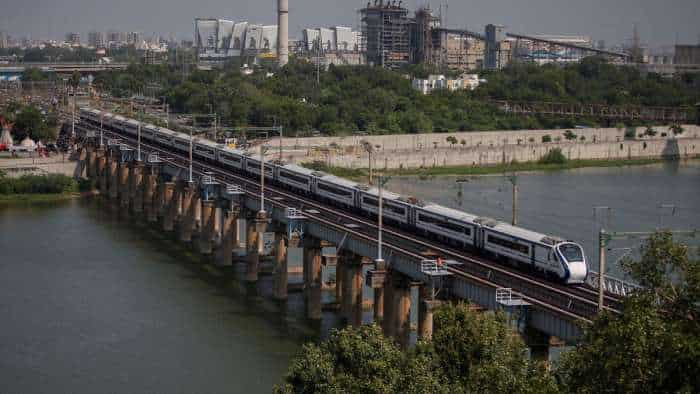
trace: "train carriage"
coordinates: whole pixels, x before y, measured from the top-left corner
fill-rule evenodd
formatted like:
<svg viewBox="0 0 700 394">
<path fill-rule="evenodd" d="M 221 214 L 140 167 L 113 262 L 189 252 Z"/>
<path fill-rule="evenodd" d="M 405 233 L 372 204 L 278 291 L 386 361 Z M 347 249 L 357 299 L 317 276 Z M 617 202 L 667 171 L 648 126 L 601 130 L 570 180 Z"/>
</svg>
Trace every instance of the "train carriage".
<svg viewBox="0 0 700 394">
<path fill-rule="evenodd" d="M 250 174 L 260 177 L 261 163 L 259 159 L 254 158 L 254 155 L 248 152 L 245 156 L 245 171 Z M 272 180 L 274 177 L 275 168 L 275 164 L 266 161 L 264 165 L 265 167 L 265 178 Z"/>
<path fill-rule="evenodd" d="M 392 220 L 400 224 L 408 225 L 411 206 L 410 204 L 402 200 L 400 195 L 382 189 L 382 198 L 383 218 Z M 363 185 L 357 188 L 360 190 L 358 198 L 359 199 L 358 206 L 364 213 L 378 214 L 379 200 L 379 190 L 375 187 L 367 187 Z"/>
<path fill-rule="evenodd" d="M 444 207 L 439 205 L 430 204 L 428 205 L 414 207 L 414 220 L 415 226 L 418 230 L 442 240 L 446 241 L 451 244 L 456 244 L 460 246 L 474 246 L 479 225 L 473 222 L 478 217 L 453 209 Z"/>
<path fill-rule="evenodd" d="M 278 166 L 276 179 L 281 184 L 294 189 L 307 193 L 311 193 L 313 189 L 313 185 L 316 175 L 322 175 L 313 170 L 308 169 L 294 164 L 285 164 L 287 165 Z"/>
<path fill-rule="evenodd" d="M 245 152 L 240 150 L 235 149 L 226 147 L 222 147 L 218 149 L 218 154 L 217 161 L 225 165 L 230 166 L 238 170 L 244 170 L 244 156 Z"/>
<path fill-rule="evenodd" d="M 175 137 L 176 133 L 173 131 L 165 128 L 157 127 L 154 133 L 154 141 L 164 146 L 173 147 L 173 140 Z"/>
<path fill-rule="evenodd" d="M 210 161 L 216 161 L 216 152 L 219 147 L 219 145 L 212 141 L 203 139 L 199 139 L 194 142 L 193 155 L 201 157 L 209 160 Z"/>
<path fill-rule="evenodd" d="M 324 175 L 316 179 L 315 194 L 320 197 L 320 198 L 340 206 L 355 208 L 356 206 L 356 198 L 358 183 L 351 181 L 332 175 Z"/>
<path fill-rule="evenodd" d="M 126 134 L 129 134 L 133 136 L 137 136 L 141 122 L 131 119 L 127 119 L 129 120 L 125 120 L 122 124 L 122 131 L 123 129 Z"/>
</svg>

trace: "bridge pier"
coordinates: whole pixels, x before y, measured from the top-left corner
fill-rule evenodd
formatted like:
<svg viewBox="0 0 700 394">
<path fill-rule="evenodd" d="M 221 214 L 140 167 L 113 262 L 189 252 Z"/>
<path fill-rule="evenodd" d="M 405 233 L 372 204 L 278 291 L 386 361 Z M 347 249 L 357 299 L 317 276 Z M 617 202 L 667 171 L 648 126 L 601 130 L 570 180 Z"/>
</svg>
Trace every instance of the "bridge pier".
<svg viewBox="0 0 700 394">
<path fill-rule="evenodd" d="M 83 177 L 87 176 L 88 158 L 88 154 L 87 147 L 84 146 L 79 149 L 78 162 L 78 177 L 82 178 Z"/>
<path fill-rule="evenodd" d="M 432 288 L 424 284 L 419 289 L 418 329 L 418 335 L 421 340 L 429 340 L 432 338 L 433 330 L 433 312 L 440 305 L 440 301 L 436 300 L 434 292 Z"/>
<path fill-rule="evenodd" d="M 246 249 L 247 253 L 246 260 L 246 282 L 257 282 L 259 269 L 259 261 L 258 238 L 262 236 L 256 231 L 256 225 L 254 220 L 248 220 L 247 226 L 246 243 Z"/>
<path fill-rule="evenodd" d="M 322 309 L 321 301 L 322 285 L 322 267 L 321 263 L 322 259 L 320 244 L 314 240 L 310 240 L 306 246 L 304 256 L 304 269 L 307 318 L 313 320 L 320 320 Z"/>
<path fill-rule="evenodd" d="M 275 256 L 274 281 L 273 297 L 278 300 L 286 300 L 288 297 L 288 260 L 287 247 L 284 236 L 280 236 L 277 241 Z M 293 240 L 290 240 L 290 247 Z"/>
<path fill-rule="evenodd" d="M 157 177 L 158 177 L 155 167 L 149 166 L 144 177 L 143 186 L 143 195 L 144 211 L 146 218 L 149 223 L 155 223 L 157 220 L 157 216 L 154 207 L 154 200 L 156 192 L 157 182 Z"/>
<path fill-rule="evenodd" d="M 162 229 L 166 232 L 172 232 L 174 229 L 174 225 L 176 214 L 177 207 L 175 200 L 175 182 L 165 182 L 163 185 L 163 205 L 164 203 L 163 214 Z"/>
<path fill-rule="evenodd" d="M 96 153 L 93 146 L 87 146 L 86 149 L 87 162 L 86 169 L 86 175 L 88 179 L 95 179 L 96 157 Z"/>
<path fill-rule="evenodd" d="M 106 176 L 106 165 L 107 159 L 105 149 L 101 147 L 97 149 L 96 158 L 96 165 L 97 169 L 95 175 L 99 190 L 101 194 L 107 194 L 107 189 L 108 179 Z"/>
<path fill-rule="evenodd" d="M 143 212 L 143 176 L 144 164 L 138 160 L 131 163 L 129 175 L 129 185 L 131 205 L 132 212 L 138 220 Z"/>
<path fill-rule="evenodd" d="M 114 154 L 110 154 L 108 157 L 107 175 L 109 183 L 109 196 L 110 200 L 116 201 L 119 196 L 119 166 L 118 162 L 119 160 Z"/>
<path fill-rule="evenodd" d="M 199 241 L 199 252 L 207 255 L 212 253 L 212 241 L 214 238 L 216 215 L 215 201 L 211 200 L 201 201 L 201 223 Z"/>
<path fill-rule="evenodd" d="M 185 182 L 182 190 L 182 207 L 178 229 L 178 238 L 183 242 L 190 242 L 194 225 L 194 189 L 192 184 L 188 182 Z"/>
<path fill-rule="evenodd" d="M 128 214 L 129 200 L 129 170 L 127 162 L 119 162 L 119 192 L 120 206 L 126 215 Z"/>
<path fill-rule="evenodd" d="M 342 267 L 341 271 L 343 275 L 342 283 L 342 305 L 341 310 L 342 316 L 347 323 L 354 327 L 359 327 L 362 323 L 362 288 L 363 282 L 362 278 L 363 256 L 351 255 L 344 254 L 339 260 Z"/>
<path fill-rule="evenodd" d="M 232 253 L 237 239 L 238 225 L 237 221 L 238 215 L 237 209 L 224 209 L 222 216 L 222 230 L 221 243 L 217 251 L 217 257 L 218 265 L 223 266 L 232 266 Z"/>
</svg>

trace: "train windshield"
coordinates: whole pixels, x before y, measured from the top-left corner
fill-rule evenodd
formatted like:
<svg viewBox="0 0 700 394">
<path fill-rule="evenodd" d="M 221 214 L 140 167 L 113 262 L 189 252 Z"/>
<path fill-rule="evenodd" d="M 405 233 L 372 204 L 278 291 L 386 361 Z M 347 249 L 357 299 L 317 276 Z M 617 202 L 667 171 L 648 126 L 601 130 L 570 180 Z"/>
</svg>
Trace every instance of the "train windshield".
<svg viewBox="0 0 700 394">
<path fill-rule="evenodd" d="M 584 262 L 583 252 L 580 246 L 573 244 L 564 244 L 559 246 L 559 249 L 561 253 L 568 262 Z"/>
</svg>

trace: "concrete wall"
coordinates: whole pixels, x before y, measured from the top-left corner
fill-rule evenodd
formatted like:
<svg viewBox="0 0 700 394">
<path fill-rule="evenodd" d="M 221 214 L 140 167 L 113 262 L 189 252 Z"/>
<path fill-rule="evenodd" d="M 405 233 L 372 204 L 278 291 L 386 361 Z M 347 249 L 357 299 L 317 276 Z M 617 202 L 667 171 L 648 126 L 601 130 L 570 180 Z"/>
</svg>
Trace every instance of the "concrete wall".
<svg viewBox="0 0 700 394">
<path fill-rule="evenodd" d="M 0 170 L 4 171 L 9 177 L 17 177 L 29 174 L 39 175 L 46 174 L 61 174 L 73 177 L 79 175 L 78 172 L 79 161 L 69 160 L 68 156 L 57 155 L 49 158 L 6 158 L 0 159 Z"/>
<path fill-rule="evenodd" d="M 282 140 L 285 160 L 295 162 L 323 161 L 334 166 L 353 168 L 366 168 L 368 164 L 367 154 L 362 147 L 361 141 L 370 142 L 375 148 L 374 160 L 376 168 L 408 168 L 436 166 L 473 165 L 492 165 L 515 160 L 522 162 L 535 161 L 554 148 L 559 148 L 571 159 L 598 159 L 653 158 L 665 156 L 692 156 L 700 154 L 700 126 L 684 125 L 685 132 L 676 139 L 671 137 L 661 138 L 661 133 L 673 134 L 665 127 L 654 127 L 658 135 L 628 141 L 624 139 L 625 130 L 612 128 L 590 129 L 571 129 L 577 136 L 577 140 L 566 140 L 564 134 L 567 129 L 557 130 L 474 132 L 435 134 L 298 138 L 286 138 Z M 548 134 L 553 140 L 549 143 L 543 143 L 541 138 Z M 459 143 L 452 145 L 446 140 L 453 135 Z M 279 139 L 269 142 L 273 148 L 279 147 Z M 637 128 L 635 132 L 637 136 L 645 132 L 645 128 Z M 275 155 L 277 149 L 271 149 L 268 155 Z"/>
</svg>

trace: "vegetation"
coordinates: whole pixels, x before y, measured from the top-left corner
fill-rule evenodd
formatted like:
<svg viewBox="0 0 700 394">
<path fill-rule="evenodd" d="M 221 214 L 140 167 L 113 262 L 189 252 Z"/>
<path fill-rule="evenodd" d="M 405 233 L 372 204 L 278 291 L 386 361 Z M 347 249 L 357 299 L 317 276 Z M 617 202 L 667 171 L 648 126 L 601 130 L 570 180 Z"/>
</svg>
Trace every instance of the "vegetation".
<svg viewBox="0 0 700 394">
<path fill-rule="evenodd" d="M 645 393 L 668 392 L 698 392 L 700 388 L 700 322 L 700 261 L 692 260 L 687 246 L 674 242 L 670 233 L 655 234 L 643 247 L 641 260 L 636 261 L 628 259 L 623 262 L 626 271 L 644 287 L 625 299 L 621 315 L 604 314 L 587 329 L 580 344 L 575 349 L 565 355 L 556 371 L 557 376 L 563 386 L 582 393 L 615 392 L 636 392 Z"/>
<path fill-rule="evenodd" d="M 180 69 L 166 65 L 133 65 L 124 72 L 100 73 L 95 80 L 98 85 L 115 96 L 122 97 L 144 91 L 146 86 L 161 86 L 152 94 L 157 97 L 164 96 L 174 112 L 199 113 L 218 112 L 223 124 L 235 126 L 271 126 L 275 121 L 287 131 L 301 135 L 317 130 L 330 135 L 344 135 L 358 132 L 377 134 L 515 129 L 572 128 L 577 125 L 608 125 L 604 120 L 517 116 L 504 113 L 491 100 L 529 100 L 579 103 L 662 105 L 670 106 L 691 105 L 700 100 L 700 76 L 684 76 L 671 80 L 662 79 L 653 75 L 643 76 L 635 69 L 610 65 L 598 58 L 589 58 L 578 64 L 562 66 L 514 65 L 504 70 L 486 73 L 487 83 L 475 91 L 439 92 L 426 96 L 412 90 L 409 78 L 400 72 L 368 67 L 332 66 L 319 74 L 320 84 L 316 83 L 316 70 L 313 64 L 294 60 L 286 67 L 280 70 L 261 68 L 251 75 L 243 75 L 238 64 L 233 62 L 224 70 L 196 71 L 184 79 Z M 411 67 L 404 71 L 420 76 L 426 72 L 425 67 Z"/>
<path fill-rule="evenodd" d="M 307 344 L 290 365 L 283 385 L 275 388 L 277 393 L 453 393 L 486 392 L 542 393 L 573 392 L 588 393 L 611 392 L 636 392 L 645 393 L 668 392 L 691 393 L 700 390 L 700 318 L 700 261 L 692 260 L 687 246 L 674 242 L 670 233 L 656 233 L 642 246 L 642 257 L 638 260 L 626 259 L 622 267 L 644 287 L 623 300 L 622 314 L 603 313 L 588 326 L 580 343 L 572 350 L 565 353 L 549 372 L 541 363 L 528 359 L 523 342 L 501 313 L 475 313 L 466 304 L 444 305 L 435 312 L 433 340 L 418 343 L 413 349 L 403 352 L 390 340 L 384 337 L 376 325 L 332 331 L 330 338 L 318 344 Z"/>
<path fill-rule="evenodd" d="M 370 393 L 415 393 L 490 392 L 546 393 L 556 391 L 554 380 L 547 375 L 541 364 L 527 360 L 525 345 L 500 314 L 480 314 L 469 309 L 467 304 L 444 306 L 435 313 L 436 327 L 432 341 L 420 343 L 411 352 L 403 352 L 390 340 L 383 336 L 379 327 L 375 325 L 353 329 L 349 328 L 333 332 L 329 339 L 319 345 L 307 343 L 297 358 L 292 361 L 283 386 L 276 388 L 276 392 L 313 393 L 361 392 Z"/>
<path fill-rule="evenodd" d="M 555 148 L 548 151 L 544 156 L 539 159 L 538 164 L 545 164 L 564 165 L 568 160 L 566 156 L 563 153 L 560 148 Z"/>
<path fill-rule="evenodd" d="M 0 177 L 0 195 L 29 194 L 60 194 L 73 193 L 78 191 L 78 184 L 73 178 L 63 175 L 51 174 L 53 175 L 25 175 L 19 178 L 14 178 Z"/>
<path fill-rule="evenodd" d="M 17 102 L 10 102 L 0 114 L 0 118 L 4 118 L 13 125 L 11 133 L 16 143 L 18 143 L 28 136 L 36 141 L 51 141 L 56 139 L 58 131 L 59 122 L 57 114 L 53 113 L 46 113 L 33 105 L 24 105 Z"/>
</svg>

